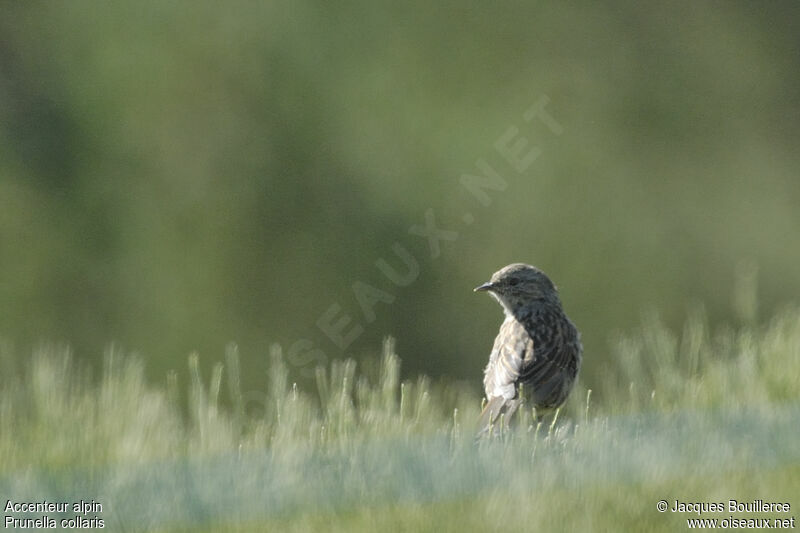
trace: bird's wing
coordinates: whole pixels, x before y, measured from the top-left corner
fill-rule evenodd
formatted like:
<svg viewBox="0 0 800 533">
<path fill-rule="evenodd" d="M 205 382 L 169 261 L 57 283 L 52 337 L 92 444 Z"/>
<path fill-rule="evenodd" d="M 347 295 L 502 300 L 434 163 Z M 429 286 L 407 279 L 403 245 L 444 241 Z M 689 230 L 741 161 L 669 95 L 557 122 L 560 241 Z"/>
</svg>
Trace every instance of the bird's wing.
<svg viewBox="0 0 800 533">
<path fill-rule="evenodd" d="M 515 386 L 521 375 L 527 370 L 534 358 L 534 341 L 521 323 L 513 319 L 507 319 L 502 325 L 496 338 L 489 362 L 485 372 L 484 382 L 486 395 L 489 400 L 500 395 L 507 400 L 514 398 L 516 394 Z"/>
<path fill-rule="evenodd" d="M 488 430 L 502 414 L 508 411 L 509 417 L 518 403 L 516 399 L 516 384 L 534 357 L 533 340 L 524 327 L 517 320 L 507 319 L 501 327 L 495 341 L 485 373 L 484 380 L 485 391 L 488 402 L 480 417 L 478 431 L 479 435 Z"/>
<path fill-rule="evenodd" d="M 555 318 L 539 321 L 535 336 L 536 351 L 531 353 L 531 357 L 524 361 L 517 378 L 525 384 L 534 383 L 541 386 L 551 382 L 570 367 L 576 373 L 581 348 L 574 327 L 568 320 Z M 574 342 L 569 340 L 575 338 Z"/>
<path fill-rule="evenodd" d="M 547 409 L 557 407 L 563 402 L 571 387 L 580 365 L 582 348 L 577 332 L 570 321 L 557 316 L 536 316 L 533 337 L 520 321 L 510 318 L 504 322 L 496 339 L 484 377 L 484 386 L 488 403 L 481 416 L 479 424 L 479 435 L 485 432 L 506 412 L 509 419 L 522 401 L 518 395 L 518 387 L 523 386 L 534 395 L 537 408 Z"/>
</svg>

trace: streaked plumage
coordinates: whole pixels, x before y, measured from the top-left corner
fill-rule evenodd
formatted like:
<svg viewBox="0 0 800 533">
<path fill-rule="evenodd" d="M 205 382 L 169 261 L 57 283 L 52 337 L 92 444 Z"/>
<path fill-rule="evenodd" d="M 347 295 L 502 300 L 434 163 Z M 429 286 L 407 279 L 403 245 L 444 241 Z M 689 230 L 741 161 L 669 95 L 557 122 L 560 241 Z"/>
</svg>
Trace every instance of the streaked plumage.
<svg viewBox="0 0 800 533">
<path fill-rule="evenodd" d="M 502 414 L 507 422 L 523 400 L 519 393 L 521 384 L 525 402 L 535 407 L 540 415 L 555 409 L 563 404 L 572 388 L 580 368 L 582 353 L 579 332 L 563 311 L 556 287 L 542 271 L 530 265 L 517 263 L 505 267 L 494 274 L 489 282 L 478 287 L 475 291 L 488 291 L 503 307 L 506 317 L 495 340 L 484 377 L 484 386 L 487 402 L 479 423 L 479 434 L 487 431 Z"/>
</svg>

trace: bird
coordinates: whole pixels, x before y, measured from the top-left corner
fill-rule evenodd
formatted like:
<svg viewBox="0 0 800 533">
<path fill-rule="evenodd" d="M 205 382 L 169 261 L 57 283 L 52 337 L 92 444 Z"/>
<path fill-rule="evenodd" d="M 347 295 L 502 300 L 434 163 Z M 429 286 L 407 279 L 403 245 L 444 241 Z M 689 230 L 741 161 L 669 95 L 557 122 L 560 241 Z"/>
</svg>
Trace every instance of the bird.
<svg viewBox="0 0 800 533">
<path fill-rule="evenodd" d="M 529 264 L 515 263 L 504 267 L 493 274 L 489 281 L 475 288 L 475 292 L 487 292 L 499 302 L 503 309 L 505 318 L 495 339 L 484 374 L 484 388 L 486 403 L 478 422 L 478 437 L 492 431 L 500 418 L 507 424 L 523 402 L 530 402 L 535 409 L 538 420 L 553 412 L 565 402 L 576 381 L 581 366 L 583 349 L 579 331 L 565 313 L 555 285 L 543 271 Z"/>
</svg>

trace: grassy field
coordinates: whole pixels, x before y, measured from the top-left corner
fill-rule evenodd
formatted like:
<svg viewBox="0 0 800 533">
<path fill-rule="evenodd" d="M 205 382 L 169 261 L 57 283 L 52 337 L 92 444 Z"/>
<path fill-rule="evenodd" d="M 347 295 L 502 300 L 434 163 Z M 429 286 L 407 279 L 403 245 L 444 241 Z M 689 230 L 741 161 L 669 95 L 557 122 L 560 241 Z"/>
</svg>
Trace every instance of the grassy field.
<svg viewBox="0 0 800 533">
<path fill-rule="evenodd" d="M 791 503 L 790 513 L 704 513 L 700 518 L 796 517 L 800 496 L 800 308 L 787 308 L 762 325 L 745 316 L 741 326 L 709 329 L 702 311 L 692 312 L 680 334 L 668 330 L 650 315 L 638 331 L 619 339 L 608 364 L 608 381 L 596 391 L 577 390 L 557 419 L 534 425 L 527 410 L 518 428 L 475 444 L 472 431 L 481 403 L 471 392 L 423 378 L 400 383 L 400 361 L 390 340 L 385 343 L 379 369 L 359 371 L 353 361 L 339 361 L 317 372 L 317 390 L 302 391 L 293 386 L 279 348 L 273 349 L 269 379 L 261 394 L 240 391 L 240 364 L 235 346 L 208 376 L 201 375 L 197 357 L 189 357 L 190 382 L 182 385 L 173 373 L 162 387 L 146 383 L 140 359 L 109 350 L 101 377 L 76 364 L 68 350 L 55 348 L 36 351 L 26 369 L 13 369 L 11 354 L 5 349 L 0 405 L 0 498 L 18 502 L 95 500 L 103 505 L 103 512 L 88 512 L 86 518 L 100 517 L 108 531 L 385 531 L 684 530 L 696 513 L 657 512 L 657 501 L 716 502 L 765 500 Z M 3 515 L 30 519 L 46 514 L 59 519 L 71 513 L 7 513 Z"/>
</svg>

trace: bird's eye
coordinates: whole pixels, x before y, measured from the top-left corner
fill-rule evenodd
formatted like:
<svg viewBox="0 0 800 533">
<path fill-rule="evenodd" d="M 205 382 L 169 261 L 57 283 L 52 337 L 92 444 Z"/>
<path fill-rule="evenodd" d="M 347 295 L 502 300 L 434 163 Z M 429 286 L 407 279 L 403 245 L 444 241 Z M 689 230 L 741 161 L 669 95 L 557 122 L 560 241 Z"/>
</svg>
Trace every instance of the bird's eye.
<svg viewBox="0 0 800 533">
<path fill-rule="evenodd" d="M 509 280 L 509 285 L 514 286 L 518 284 L 519 280 L 515 278 L 513 278 Z"/>
</svg>

